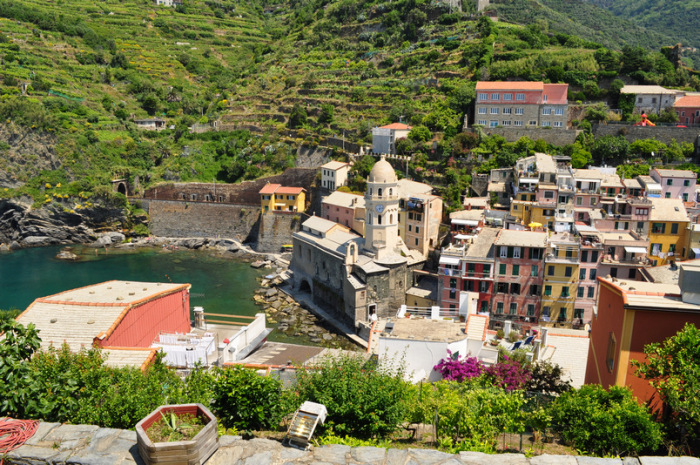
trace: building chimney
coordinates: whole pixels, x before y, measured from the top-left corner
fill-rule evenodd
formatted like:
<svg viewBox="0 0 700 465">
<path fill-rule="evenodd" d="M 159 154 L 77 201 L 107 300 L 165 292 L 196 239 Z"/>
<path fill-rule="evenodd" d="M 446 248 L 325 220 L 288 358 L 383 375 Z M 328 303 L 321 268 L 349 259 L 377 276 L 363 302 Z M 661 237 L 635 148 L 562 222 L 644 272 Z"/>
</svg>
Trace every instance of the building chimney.
<svg viewBox="0 0 700 465">
<path fill-rule="evenodd" d="M 680 263 L 679 282 L 682 301 L 688 303 L 696 304 L 700 305 L 700 265 L 688 263 Z"/>
</svg>

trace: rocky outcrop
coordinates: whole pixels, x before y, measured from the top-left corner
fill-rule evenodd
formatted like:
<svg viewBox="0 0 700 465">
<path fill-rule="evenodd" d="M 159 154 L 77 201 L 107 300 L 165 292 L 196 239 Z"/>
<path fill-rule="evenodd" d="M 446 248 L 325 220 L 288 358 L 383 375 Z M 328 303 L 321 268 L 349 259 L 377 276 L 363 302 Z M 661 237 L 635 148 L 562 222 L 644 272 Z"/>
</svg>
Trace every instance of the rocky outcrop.
<svg viewBox="0 0 700 465">
<path fill-rule="evenodd" d="M 36 209 L 32 207 L 31 199 L 5 199 L 0 201 L 0 243 L 17 244 L 24 247 L 42 246 L 60 244 L 91 243 L 99 239 L 96 231 L 110 229 L 121 229 L 126 221 L 125 211 L 119 207 L 106 205 L 95 205 L 94 207 L 82 209 L 79 213 L 65 209 L 59 204 L 54 203 Z M 124 235 L 119 234 L 122 241 Z M 110 235 L 110 243 L 114 242 Z"/>
<path fill-rule="evenodd" d="M 0 126 L 0 140 L 6 143 L 9 147 L 2 155 L 3 159 L 3 165 L 0 169 L 0 188 L 15 188 L 25 184 L 20 180 L 37 175 L 43 170 L 53 170 L 61 168 L 61 164 L 54 151 L 57 140 L 55 135 L 4 121 Z"/>
<path fill-rule="evenodd" d="M 349 340 L 336 332 L 332 325 L 312 313 L 291 296 L 276 288 L 284 283 L 284 278 L 277 272 L 265 277 L 261 282 L 261 286 L 254 295 L 254 301 L 263 307 L 269 325 L 276 326 L 277 331 L 287 336 L 303 340 L 308 343 L 324 347 L 351 350 L 358 350 L 357 346 Z M 265 267 L 272 268 L 283 263 L 276 259 L 275 264 L 271 264 Z"/>
</svg>

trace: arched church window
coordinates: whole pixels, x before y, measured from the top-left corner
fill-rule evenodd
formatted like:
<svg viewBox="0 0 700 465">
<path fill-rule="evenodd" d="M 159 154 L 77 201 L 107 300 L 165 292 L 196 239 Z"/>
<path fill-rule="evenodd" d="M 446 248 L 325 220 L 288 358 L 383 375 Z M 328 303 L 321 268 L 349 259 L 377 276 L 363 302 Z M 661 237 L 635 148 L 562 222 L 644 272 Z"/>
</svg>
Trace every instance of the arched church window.
<svg viewBox="0 0 700 465">
<path fill-rule="evenodd" d="M 393 214 L 390 214 L 389 219 L 389 223 L 387 224 L 393 224 Z"/>
<path fill-rule="evenodd" d="M 382 195 L 382 188 L 378 188 L 378 196 L 381 197 Z"/>
<path fill-rule="evenodd" d="M 382 215 L 380 214 L 378 215 L 377 216 L 377 224 L 381 225 L 382 223 Z"/>
</svg>

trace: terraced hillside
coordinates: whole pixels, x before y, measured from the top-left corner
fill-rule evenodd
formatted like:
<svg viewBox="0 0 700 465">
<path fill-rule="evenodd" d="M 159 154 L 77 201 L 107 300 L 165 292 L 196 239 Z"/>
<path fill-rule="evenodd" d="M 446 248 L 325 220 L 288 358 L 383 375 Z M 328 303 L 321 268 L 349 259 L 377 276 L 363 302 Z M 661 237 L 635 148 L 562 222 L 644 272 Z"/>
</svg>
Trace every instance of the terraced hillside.
<svg viewBox="0 0 700 465">
<path fill-rule="evenodd" d="M 369 143 L 372 126 L 399 120 L 425 127 L 422 138 L 439 134 L 440 148 L 432 153 L 426 139 L 410 147 L 437 163 L 443 163 L 440 153 L 449 153 L 473 103 L 475 80 L 520 79 L 570 83 L 572 100 L 592 101 L 615 97 L 610 86 L 614 79 L 700 89 L 700 78 L 688 69 L 675 69 L 666 56 L 657 50 L 631 48 L 620 51 L 565 33 L 547 21 L 523 26 L 474 15 L 474 3 L 415 0 L 251 0 L 189 0 L 176 8 L 159 7 L 146 0 L 108 0 L 97 4 L 78 0 L 0 0 L 0 120 L 5 121 L 0 144 L 0 188 L 0 196 L 29 194 L 43 201 L 43 184 L 70 186 L 75 193 L 106 189 L 114 177 L 138 179 L 141 186 L 164 180 L 238 181 L 280 171 L 294 164 L 299 143 L 317 144 L 321 136 L 337 135 L 355 143 Z M 138 131 L 133 119 L 165 118 L 165 131 Z M 222 131 L 209 132 L 214 121 Z"/>
</svg>

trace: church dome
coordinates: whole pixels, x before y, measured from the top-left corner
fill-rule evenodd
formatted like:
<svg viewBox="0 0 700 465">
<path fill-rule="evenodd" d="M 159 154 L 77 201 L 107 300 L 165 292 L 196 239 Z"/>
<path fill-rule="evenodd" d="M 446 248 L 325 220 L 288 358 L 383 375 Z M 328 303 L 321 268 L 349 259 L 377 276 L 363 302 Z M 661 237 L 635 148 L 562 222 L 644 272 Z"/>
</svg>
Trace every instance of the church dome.
<svg viewBox="0 0 700 465">
<path fill-rule="evenodd" d="M 368 182 L 373 183 L 397 183 L 397 178 L 394 170 L 390 163 L 388 162 L 382 157 L 373 167 L 370 173 L 368 178 Z"/>
</svg>

